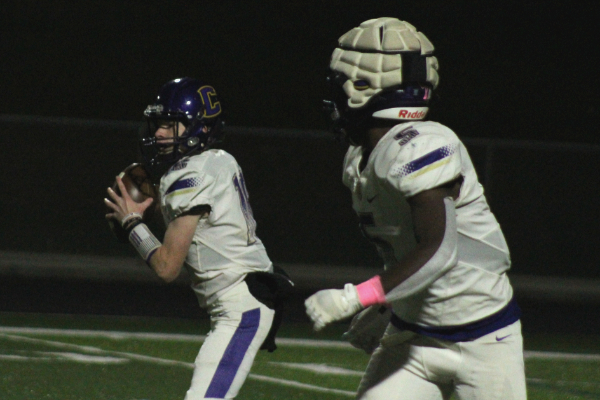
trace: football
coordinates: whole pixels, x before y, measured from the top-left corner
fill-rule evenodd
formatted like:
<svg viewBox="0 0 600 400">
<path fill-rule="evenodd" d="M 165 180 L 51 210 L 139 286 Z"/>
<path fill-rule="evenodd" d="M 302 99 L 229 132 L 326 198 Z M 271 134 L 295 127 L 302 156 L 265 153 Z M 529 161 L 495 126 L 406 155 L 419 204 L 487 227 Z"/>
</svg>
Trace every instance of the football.
<svg viewBox="0 0 600 400">
<path fill-rule="evenodd" d="M 148 224 L 155 224 L 162 220 L 160 212 L 160 205 L 158 199 L 158 187 L 153 183 L 147 170 L 142 164 L 135 163 L 130 165 L 119 174 L 128 193 L 133 200 L 139 203 L 144 202 L 149 196 L 155 199 L 154 203 L 149 206 L 144 213 L 143 218 L 144 222 Z M 127 233 L 115 219 L 108 219 L 110 229 L 119 242 L 125 243 L 129 243 Z M 116 179 L 111 187 L 117 194 L 121 195 Z M 107 207 L 108 212 L 113 211 Z"/>
</svg>

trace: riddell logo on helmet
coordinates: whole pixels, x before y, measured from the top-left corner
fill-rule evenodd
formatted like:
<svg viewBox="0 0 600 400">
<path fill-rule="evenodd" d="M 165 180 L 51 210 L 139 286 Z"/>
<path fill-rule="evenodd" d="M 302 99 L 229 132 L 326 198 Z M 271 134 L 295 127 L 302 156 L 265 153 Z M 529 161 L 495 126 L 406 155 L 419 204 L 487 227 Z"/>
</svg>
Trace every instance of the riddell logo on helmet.
<svg viewBox="0 0 600 400">
<path fill-rule="evenodd" d="M 407 110 L 403 109 L 399 111 L 398 116 L 399 118 L 408 119 L 421 119 L 425 117 L 426 113 L 425 111 L 418 111 L 410 112 Z"/>
</svg>

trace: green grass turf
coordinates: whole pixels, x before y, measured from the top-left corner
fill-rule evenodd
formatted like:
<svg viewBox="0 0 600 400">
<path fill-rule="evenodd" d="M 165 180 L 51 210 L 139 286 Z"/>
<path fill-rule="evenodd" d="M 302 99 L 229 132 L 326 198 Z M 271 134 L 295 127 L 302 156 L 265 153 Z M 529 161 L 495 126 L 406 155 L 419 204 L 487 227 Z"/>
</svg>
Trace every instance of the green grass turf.
<svg viewBox="0 0 600 400">
<path fill-rule="evenodd" d="M 77 336 L 12 333 L 0 335 L 0 399 L 5 400 L 17 400 L 54 399 L 58 400 L 99 399 L 153 400 L 182 399 L 189 385 L 192 374 L 191 366 L 201 343 L 197 340 L 171 340 Z M 333 393 L 264 381 L 250 377 L 238 397 L 245 400 L 294 399 L 323 400 L 353 398 L 346 394 L 356 389 L 361 376 L 307 371 L 287 366 L 280 363 L 321 364 L 351 371 L 363 371 L 369 357 L 353 348 L 328 348 L 280 345 L 275 353 L 260 352 L 252 369 L 252 377 L 270 377 L 343 392 Z M 600 398 L 600 362 L 596 360 L 542 359 L 527 359 L 526 364 L 529 400 L 583 400 Z M 208 320 L 167 319 L 39 314 L 7 314 L 0 314 L 0 326 L 138 332 L 178 333 L 197 335 L 207 333 Z M 600 354 L 600 338 L 590 335 L 525 335 L 525 350 L 591 354 Z M 281 338 L 297 338 L 338 340 L 345 329 L 345 324 L 334 325 L 315 335 L 309 324 L 283 324 L 281 331 Z M 166 365 L 153 359 L 140 360 L 122 353 L 141 355 L 182 362 L 174 365 Z M 101 364 L 90 361 L 78 361 L 68 358 L 82 355 L 92 356 L 112 362 Z"/>
</svg>

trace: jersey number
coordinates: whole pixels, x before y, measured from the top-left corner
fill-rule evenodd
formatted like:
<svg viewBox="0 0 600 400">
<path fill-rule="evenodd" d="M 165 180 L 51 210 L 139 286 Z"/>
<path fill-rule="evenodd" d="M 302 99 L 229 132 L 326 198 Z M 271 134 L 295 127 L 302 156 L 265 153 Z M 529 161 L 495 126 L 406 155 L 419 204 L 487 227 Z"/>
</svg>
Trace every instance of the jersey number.
<svg viewBox="0 0 600 400">
<path fill-rule="evenodd" d="M 239 195 L 242 212 L 246 221 L 247 229 L 247 241 L 248 245 L 254 244 L 257 240 L 255 230 L 256 232 L 256 223 L 253 216 L 252 209 L 249 202 L 249 197 L 248 192 L 246 188 L 245 181 L 243 175 L 241 171 L 233 176 L 233 183 Z"/>
</svg>

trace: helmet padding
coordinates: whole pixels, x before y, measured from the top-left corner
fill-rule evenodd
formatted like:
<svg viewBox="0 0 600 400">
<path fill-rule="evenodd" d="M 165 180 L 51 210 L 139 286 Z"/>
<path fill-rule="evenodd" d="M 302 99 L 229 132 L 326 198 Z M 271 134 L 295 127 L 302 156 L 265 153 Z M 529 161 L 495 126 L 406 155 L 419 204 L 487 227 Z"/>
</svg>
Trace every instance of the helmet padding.
<svg viewBox="0 0 600 400">
<path fill-rule="evenodd" d="M 379 18 L 365 21 L 358 27 L 352 29 L 339 38 L 339 47 L 335 49 L 332 55 L 330 65 L 331 70 L 345 75 L 348 79 L 343 83 L 342 87 L 348 98 L 348 107 L 352 109 L 363 108 L 374 97 L 385 91 L 416 83 L 428 84 L 433 90 L 439 83 L 437 58 L 432 55 L 434 48 L 432 44 L 423 33 L 419 32 L 410 23 L 393 18 Z"/>
</svg>

